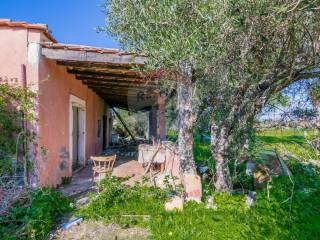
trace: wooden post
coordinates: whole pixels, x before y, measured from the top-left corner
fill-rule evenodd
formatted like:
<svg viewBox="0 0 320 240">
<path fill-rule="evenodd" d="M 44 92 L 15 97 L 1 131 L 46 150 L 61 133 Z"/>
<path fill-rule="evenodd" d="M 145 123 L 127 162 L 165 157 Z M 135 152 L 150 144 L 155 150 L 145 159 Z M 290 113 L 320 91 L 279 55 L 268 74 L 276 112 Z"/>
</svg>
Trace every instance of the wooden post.
<svg viewBox="0 0 320 240">
<path fill-rule="evenodd" d="M 112 140 L 112 136 L 113 132 L 112 134 L 113 124 L 113 115 L 111 109 L 110 109 L 108 113 L 108 146 L 112 146 L 113 145 Z"/>
<path fill-rule="evenodd" d="M 160 95 L 158 98 L 159 112 L 159 129 L 160 139 L 161 141 L 165 141 L 166 139 L 166 130 L 165 113 L 165 97 Z"/>
<path fill-rule="evenodd" d="M 152 136 L 156 141 L 157 139 L 157 111 L 156 107 L 152 107 L 149 112 L 149 137 L 151 140 Z"/>
</svg>

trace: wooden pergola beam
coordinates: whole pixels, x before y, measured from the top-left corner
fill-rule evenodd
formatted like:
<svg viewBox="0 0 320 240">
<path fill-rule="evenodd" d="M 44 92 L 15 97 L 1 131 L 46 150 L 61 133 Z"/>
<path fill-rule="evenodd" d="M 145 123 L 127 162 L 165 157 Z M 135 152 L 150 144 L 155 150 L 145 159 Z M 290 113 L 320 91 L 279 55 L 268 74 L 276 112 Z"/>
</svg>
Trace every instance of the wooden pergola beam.
<svg viewBox="0 0 320 240">
<path fill-rule="evenodd" d="M 74 71 L 84 72 L 89 71 L 96 73 L 108 73 L 117 75 L 121 75 L 136 76 L 139 78 L 141 78 L 143 77 L 142 72 L 134 70 L 126 69 L 118 69 L 95 67 L 73 67 L 67 66 L 67 70 Z"/>
<path fill-rule="evenodd" d="M 64 61 L 83 61 L 90 62 L 88 61 L 97 62 L 107 63 L 120 64 L 134 64 L 141 65 L 145 63 L 145 57 L 131 54 L 106 53 L 91 52 L 85 51 L 81 51 L 66 49 L 54 49 L 50 48 L 42 47 L 42 55 L 47 58 L 50 59 Z"/>
<path fill-rule="evenodd" d="M 151 89 L 156 88 L 157 85 L 153 84 L 149 84 L 145 85 L 138 83 L 127 81 L 114 81 L 116 80 L 109 81 L 111 80 L 106 81 L 102 79 L 96 80 L 98 79 L 90 78 L 80 78 L 76 77 L 76 79 L 82 81 L 86 84 L 93 84 L 99 86 L 121 86 L 134 87 L 145 88 L 149 88 Z"/>
<path fill-rule="evenodd" d="M 142 68 L 144 66 L 140 64 L 122 64 L 104 63 L 99 62 L 81 61 L 63 61 L 59 60 L 58 59 L 57 64 L 70 67 L 75 67 L 94 68 L 105 68 L 115 70 L 133 70 L 134 67 L 138 67 Z"/>
<path fill-rule="evenodd" d="M 120 91 L 122 92 L 111 90 L 105 91 L 100 89 L 89 87 L 89 88 L 95 92 L 100 94 L 101 95 L 107 96 L 112 95 L 114 98 L 119 97 L 125 97 L 138 98 L 139 95 L 134 93 L 132 93 L 125 91 Z"/>
<path fill-rule="evenodd" d="M 155 85 L 156 83 L 156 81 L 152 80 L 153 79 L 148 80 L 141 78 L 128 78 L 118 77 L 102 76 L 96 75 L 80 74 L 76 74 L 76 78 L 79 80 L 87 80 L 98 81 L 102 83 L 105 82 L 110 82 L 114 83 L 116 82 L 129 83 L 136 84 L 142 86 L 151 85 Z"/>
<path fill-rule="evenodd" d="M 87 86 L 98 89 L 103 90 L 114 90 L 125 91 L 140 92 L 144 90 L 140 88 L 134 88 L 123 86 L 99 86 L 92 84 L 86 84 Z"/>
<path fill-rule="evenodd" d="M 106 83 L 96 82 L 84 80 L 82 80 L 83 84 L 85 84 L 89 86 L 92 86 L 104 88 L 114 88 L 119 89 L 123 88 L 127 89 L 134 90 L 147 91 L 152 91 L 156 89 L 154 86 L 141 86 L 132 84 L 120 83 Z"/>
<path fill-rule="evenodd" d="M 94 70 L 83 70 L 71 69 L 67 69 L 67 72 L 72 74 L 83 75 L 90 75 L 94 77 L 95 76 L 103 76 L 112 77 L 137 79 L 141 79 L 143 78 L 135 74 L 123 73 L 117 73 L 93 71 Z"/>
<path fill-rule="evenodd" d="M 140 70 L 136 67 L 143 68 L 146 58 L 145 56 L 126 53 L 116 50 L 111 50 L 101 49 L 101 51 L 97 49 L 83 46 L 57 45 L 42 45 L 41 51 L 43 57 L 57 61 L 58 65 L 65 66 L 68 73 L 75 75 L 76 79 L 81 81 L 111 106 L 120 108 L 141 110 L 149 108 L 156 103 L 156 94 L 151 90 L 156 89 L 156 80 L 146 78 Z M 139 96 L 140 91 L 143 92 L 141 99 L 147 104 L 141 106 Z"/>
</svg>

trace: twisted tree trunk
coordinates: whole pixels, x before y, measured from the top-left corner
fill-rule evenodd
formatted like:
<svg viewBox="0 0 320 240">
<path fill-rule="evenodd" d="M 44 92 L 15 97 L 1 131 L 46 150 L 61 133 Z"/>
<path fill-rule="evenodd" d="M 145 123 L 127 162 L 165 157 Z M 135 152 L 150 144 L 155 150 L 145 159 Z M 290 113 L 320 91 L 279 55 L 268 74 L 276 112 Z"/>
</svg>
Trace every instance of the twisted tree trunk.
<svg viewBox="0 0 320 240">
<path fill-rule="evenodd" d="M 180 167 L 183 174 L 195 174 L 196 172 L 195 164 L 193 154 L 193 134 L 192 129 L 194 121 L 194 118 L 192 106 L 192 71 L 190 65 L 185 62 L 180 66 L 180 71 L 183 77 L 183 78 L 178 81 L 177 93 L 178 97 L 178 115 L 179 121 L 178 144 L 178 150 L 180 158 Z"/>
<path fill-rule="evenodd" d="M 226 118 L 218 124 L 213 119 L 211 122 L 211 150 L 212 156 L 215 162 L 215 190 L 219 192 L 231 192 L 232 188 L 232 181 L 229 166 L 229 161 L 233 160 L 233 167 L 236 168 L 236 163 L 241 162 L 241 158 L 243 158 L 241 151 L 248 142 L 249 131 L 252 127 L 253 121 L 256 115 L 262 108 L 267 98 L 261 98 L 260 95 L 256 95 L 254 99 L 247 104 L 242 108 L 240 103 L 247 101 L 247 99 L 239 99 L 240 104 L 233 107 Z"/>
<path fill-rule="evenodd" d="M 216 191 L 221 192 L 231 192 L 232 186 L 230 172 L 228 165 L 228 161 L 227 152 L 229 144 L 229 138 L 226 127 L 220 125 L 218 130 L 218 127 L 214 122 L 211 126 L 211 150 L 212 156 L 215 161 L 215 180 L 214 184 Z"/>
</svg>

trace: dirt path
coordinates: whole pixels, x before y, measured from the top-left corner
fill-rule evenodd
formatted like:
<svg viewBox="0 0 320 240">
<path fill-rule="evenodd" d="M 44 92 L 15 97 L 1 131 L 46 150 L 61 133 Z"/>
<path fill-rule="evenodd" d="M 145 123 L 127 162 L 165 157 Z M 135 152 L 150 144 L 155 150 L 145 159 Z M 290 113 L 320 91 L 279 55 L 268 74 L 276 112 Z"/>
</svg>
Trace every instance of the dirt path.
<svg viewBox="0 0 320 240">
<path fill-rule="evenodd" d="M 85 221 L 78 225 L 70 227 L 68 230 L 61 229 L 57 231 L 55 235 L 52 239 L 59 240 L 113 240 L 142 240 L 149 239 L 150 234 L 148 230 L 141 228 L 128 228 L 124 229 L 117 225 L 113 224 L 105 224 L 101 222 L 97 221 Z"/>
<path fill-rule="evenodd" d="M 51 240 L 107 240 L 142 240 L 149 239 L 150 235 L 148 229 L 138 228 L 122 228 L 118 225 L 114 224 L 105 224 L 100 221 L 86 221 L 82 222 L 78 225 L 73 226 L 66 230 L 62 228 L 62 224 L 70 221 L 70 219 L 74 217 L 71 213 L 65 215 L 59 222 L 56 229 L 52 233 L 48 239 Z M 71 183 L 58 189 L 63 195 L 70 197 L 74 200 L 75 206 L 77 208 L 81 207 L 89 202 L 89 198 L 87 196 L 88 192 L 93 192 L 97 191 L 96 185 L 92 180 L 92 168 L 89 166 L 84 169 L 73 176 Z M 128 170 L 128 168 L 125 161 L 119 161 L 118 164 L 120 169 Z M 129 160 L 129 169 L 131 170 L 132 167 Z"/>
</svg>

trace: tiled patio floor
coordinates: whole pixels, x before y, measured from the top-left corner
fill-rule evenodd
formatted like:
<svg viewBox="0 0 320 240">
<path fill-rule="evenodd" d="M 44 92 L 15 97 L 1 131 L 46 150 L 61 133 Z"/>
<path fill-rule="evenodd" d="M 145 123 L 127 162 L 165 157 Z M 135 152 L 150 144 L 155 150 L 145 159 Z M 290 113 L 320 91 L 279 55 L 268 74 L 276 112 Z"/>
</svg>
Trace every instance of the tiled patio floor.
<svg viewBox="0 0 320 240">
<path fill-rule="evenodd" d="M 88 165 L 78 172 L 73 175 L 70 184 L 64 186 L 60 186 L 57 190 L 68 196 L 75 196 L 83 194 L 87 192 L 94 191 L 96 190 L 95 184 L 99 179 L 98 173 L 95 177 L 94 182 L 92 180 L 92 165 Z M 112 175 L 117 177 L 122 178 L 128 177 L 130 179 L 126 181 L 126 184 L 131 185 L 135 182 L 141 180 L 144 174 L 144 170 L 141 164 L 135 159 L 128 157 L 120 157 L 116 162 L 113 170 Z"/>
</svg>

